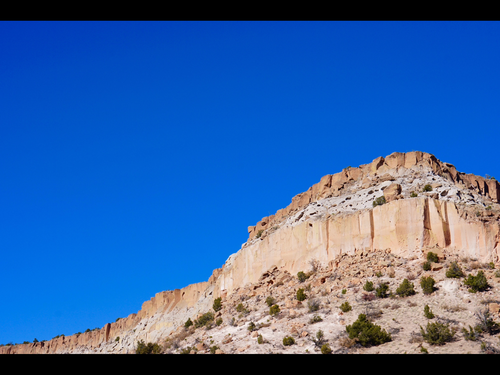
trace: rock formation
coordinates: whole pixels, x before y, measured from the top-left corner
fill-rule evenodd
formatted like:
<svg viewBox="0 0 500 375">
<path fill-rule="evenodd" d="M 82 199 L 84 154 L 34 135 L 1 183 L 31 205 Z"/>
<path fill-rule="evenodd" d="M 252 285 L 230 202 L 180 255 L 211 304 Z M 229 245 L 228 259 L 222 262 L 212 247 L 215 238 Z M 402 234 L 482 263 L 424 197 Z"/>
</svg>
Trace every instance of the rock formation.
<svg viewBox="0 0 500 375">
<path fill-rule="evenodd" d="M 349 167 L 334 175 L 327 175 L 306 191 L 293 197 L 290 205 L 263 219 L 253 226 L 248 227 L 249 239 L 237 253 L 231 255 L 221 269 L 215 269 L 208 281 L 172 291 L 163 291 L 144 303 L 140 311 L 114 323 L 107 324 L 99 330 L 42 342 L 0 347 L 0 354 L 11 353 L 132 353 L 138 341 L 155 342 L 180 331 L 188 318 L 194 319 L 211 308 L 214 299 L 221 296 L 223 301 L 234 297 L 235 293 L 246 285 L 266 283 L 264 276 L 273 270 L 292 275 L 307 268 L 312 258 L 334 270 L 344 255 L 354 256 L 379 252 L 390 253 L 400 258 L 421 259 L 430 248 L 441 254 L 451 254 L 475 258 L 480 262 L 498 262 L 500 249 L 500 184 L 495 180 L 458 172 L 453 165 L 439 161 L 435 156 L 422 152 L 392 153 L 384 158 L 380 156 L 370 163 L 354 168 Z M 378 197 L 381 204 L 374 204 Z"/>
</svg>

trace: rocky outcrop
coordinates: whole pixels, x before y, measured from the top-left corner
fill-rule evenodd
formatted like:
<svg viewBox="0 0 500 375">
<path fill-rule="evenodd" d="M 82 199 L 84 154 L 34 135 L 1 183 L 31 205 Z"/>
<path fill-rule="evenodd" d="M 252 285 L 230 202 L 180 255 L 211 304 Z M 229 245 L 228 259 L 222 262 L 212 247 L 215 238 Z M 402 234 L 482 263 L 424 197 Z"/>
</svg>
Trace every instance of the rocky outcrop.
<svg viewBox="0 0 500 375">
<path fill-rule="evenodd" d="M 190 285 L 184 288 L 157 293 L 151 300 L 144 302 L 140 311 L 116 322 L 106 324 L 102 329 L 37 343 L 0 347 L 0 354 L 15 353 L 29 354 L 56 353 L 132 353 L 137 340 L 157 341 L 183 329 L 184 322 L 189 318 L 193 320 L 211 308 L 214 298 L 222 297 L 223 301 L 241 293 L 255 295 L 274 283 L 285 282 L 289 276 L 308 268 L 312 259 L 334 270 L 345 255 L 393 254 L 398 257 L 412 259 L 423 258 L 430 249 L 444 257 L 448 254 L 467 256 L 482 262 L 497 262 L 500 254 L 500 205 L 500 187 L 497 181 L 458 172 L 453 165 L 439 161 L 433 155 L 421 152 L 394 153 L 377 159 L 371 163 L 355 168 L 347 168 L 337 174 L 324 176 L 320 181 L 305 192 L 295 196 L 289 206 L 249 227 L 249 241 L 236 253 L 230 256 L 221 269 L 215 269 L 208 281 Z M 387 203 L 373 207 L 372 201 L 383 195 Z M 432 191 L 422 192 L 424 184 L 432 185 Z M 354 275 L 360 272 L 353 263 L 350 268 Z M 253 290 L 246 290 L 243 286 L 251 284 Z"/>
</svg>

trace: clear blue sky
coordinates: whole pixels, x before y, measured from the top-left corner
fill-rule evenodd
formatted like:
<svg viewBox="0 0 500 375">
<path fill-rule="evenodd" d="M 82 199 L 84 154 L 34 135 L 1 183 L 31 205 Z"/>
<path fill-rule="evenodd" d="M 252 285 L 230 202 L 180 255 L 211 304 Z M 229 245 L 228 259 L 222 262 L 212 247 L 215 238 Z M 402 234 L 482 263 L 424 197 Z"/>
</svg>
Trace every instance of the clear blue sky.
<svg viewBox="0 0 500 375">
<path fill-rule="evenodd" d="M 424 151 L 453 164 L 462 172 L 500 176 L 498 141 L 500 134 L 500 22 L 6 22 L 0 23 L 0 343 L 42 340 L 99 327 L 135 312 L 156 293 L 207 280 L 247 239 L 247 227 L 288 205 L 294 195 L 304 191 L 324 176 L 395 152 Z"/>
</svg>

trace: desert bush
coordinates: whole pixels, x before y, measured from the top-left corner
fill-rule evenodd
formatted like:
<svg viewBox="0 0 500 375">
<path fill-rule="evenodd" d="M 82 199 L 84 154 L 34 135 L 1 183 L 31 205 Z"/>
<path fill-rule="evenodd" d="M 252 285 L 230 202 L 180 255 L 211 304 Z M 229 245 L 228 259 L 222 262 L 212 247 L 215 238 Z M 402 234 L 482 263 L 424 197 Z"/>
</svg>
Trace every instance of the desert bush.
<svg viewBox="0 0 500 375">
<path fill-rule="evenodd" d="M 383 275 L 381 271 L 378 271 L 374 274 L 378 277 L 382 277 Z"/>
<path fill-rule="evenodd" d="M 216 321 L 216 325 L 219 326 L 223 323 L 223 319 L 222 318 L 218 318 Z"/>
<path fill-rule="evenodd" d="M 480 332 L 479 332 L 474 329 L 469 325 L 469 331 L 464 327 L 462 328 L 462 332 L 466 341 L 477 341 L 477 340 L 480 336 Z"/>
<path fill-rule="evenodd" d="M 264 231 L 264 229 L 263 231 L 262 229 L 258 231 L 256 235 L 256 238 L 260 238 L 262 235 Z"/>
<path fill-rule="evenodd" d="M 270 307 L 270 312 L 269 312 L 271 316 L 275 316 L 279 314 L 280 313 L 280 309 L 278 305 L 274 305 Z"/>
<path fill-rule="evenodd" d="M 412 197 L 413 198 L 418 196 L 418 193 L 414 192 L 411 192 L 410 197 Z"/>
<path fill-rule="evenodd" d="M 413 295 L 416 293 L 414 289 L 414 284 L 409 282 L 408 279 L 405 278 L 398 288 L 396 290 L 396 294 L 397 294 L 402 297 L 405 297 Z"/>
<path fill-rule="evenodd" d="M 344 295 L 348 292 L 347 291 L 346 289 L 342 289 L 341 291 L 342 295 Z"/>
<path fill-rule="evenodd" d="M 428 271 L 431 270 L 431 262 L 427 261 L 423 263 L 423 267 L 422 265 L 424 271 Z"/>
<path fill-rule="evenodd" d="M 428 305 L 425 305 L 424 308 L 424 316 L 428 319 L 433 319 L 435 317 L 432 311 Z"/>
<path fill-rule="evenodd" d="M 222 309 L 222 299 L 221 297 L 214 299 L 213 308 L 216 313 Z"/>
<path fill-rule="evenodd" d="M 309 312 L 314 312 L 319 310 L 320 306 L 320 301 L 317 299 L 313 299 L 308 301 L 308 308 Z"/>
<path fill-rule="evenodd" d="M 283 345 L 286 346 L 290 346 L 295 344 L 295 339 L 294 341 L 293 337 L 289 336 L 285 336 L 283 339 Z"/>
<path fill-rule="evenodd" d="M 447 342 L 451 341 L 454 335 L 454 332 L 450 330 L 449 326 L 445 324 L 437 322 L 433 323 L 429 322 L 425 330 L 420 326 L 422 336 L 424 340 L 428 343 L 432 345 L 443 345 Z"/>
<path fill-rule="evenodd" d="M 321 349 L 321 353 L 324 354 L 330 354 L 332 353 L 332 349 L 330 348 L 329 344 L 326 344 L 322 345 Z"/>
<path fill-rule="evenodd" d="M 216 350 L 220 349 L 219 347 L 214 345 L 215 346 L 210 347 L 210 352 L 211 354 L 215 354 L 216 352 Z"/>
<path fill-rule="evenodd" d="M 389 292 L 389 284 L 387 283 L 380 283 L 377 289 L 376 290 L 376 296 L 379 298 L 387 298 L 389 295 L 388 290 Z"/>
<path fill-rule="evenodd" d="M 300 283 L 301 281 L 301 283 L 308 279 L 309 276 L 307 275 L 302 271 L 301 271 L 297 273 L 297 277 Z"/>
<path fill-rule="evenodd" d="M 276 303 L 276 301 L 274 297 L 270 296 L 268 296 L 265 301 L 268 306 L 270 307 Z"/>
<path fill-rule="evenodd" d="M 469 274 L 467 279 L 464 281 L 464 285 L 469 286 L 469 292 L 475 293 L 479 291 L 483 291 L 490 287 L 485 276 L 483 271 L 478 271 L 477 275 L 475 276 Z"/>
<path fill-rule="evenodd" d="M 195 351 L 193 347 L 189 346 L 185 347 L 187 348 L 181 349 L 179 353 L 182 354 L 190 354 L 192 350 Z"/>
<path fill-rule="evenodd" d="M 384 196 L 383 196 L 376 198 L 373 202 L 372 204 L 373 206 L 374 207 L 385 204 L 386 202 L 386 200 Z"/>
<path fill-rule="evenodd" d="M 454 262 L 451 263 L 447 271 L 446 272 L 446 277 L 449 278 L 460 278 L 465 276 L 461 268 L 458 264 L 458 263 L 454 261 Z"/>
<path fill-rule="evenodd" d="M 259 334 L 257 338 L 258 345 L 259 344 L 263 344 L 264 342 L 264 340 L 262 334 Z"/>
<path fill-rule="evenodd" d="M 316 347 L 320 347 L 325 343 L 324 334 L 322 330 L 318 330 L 315 336 L 311 339 L 315 345 Z"/>
<path fill-rule="evenodd" d="M 437 254 L 432 252 L 428 252 L 426 257 L 427 261 L 435 263 L 438 263 L 438 259 L 439 261 Z"/>
<path fill-rule="evenodd" d="M 304 291 L 304 289 L 300 288 L 297 290 L 296 297 L 298 301 L 304 301 L 307 297 Z"/>
<path fill-rule="evenodd" d="M 429 192 L 433 190 L 432 186 L 430 184 L 426 184 L 423 188 L 423 192 Z"/>
<path fill-rule="evenodd" d="M 310 320 L 309 323 L 312 324 L 323 321 L 323 320 L 319 315 L 315 314 Z"/>
<path fill-rule="evenodd" d="M 369 281 L 366 281 L 365 285 L 363 287 L 364 290 L 368 292 L 373 291 L 375 289 L 373 285 L 373 282 Z"/>
<path fill-rule="evenodd" d="M 351 325 L 347 325 L 346 330 L 350 339 L 358 339 L 360 344 L 365 347 L 375 345 L 379 345 L 392 340 L 391 335 L 384 330 L 382 330 L 380 326 L 374 324 L 368 320 L 364 314 L 360 314 L 357 320 Z"/>
<path fill-rule="evenodd" d="M 500 324 L 493 321 L 489 308 L 484 308 L 486 309 L 476 311 L 474 314 L 478 321 L 478 323 L 475 328 L 476 331 L 480 333 L 484 332 L 492 335 L 498 333 L 500 330 Z"/>
<path fill-rule="evenodd" d="M 250 322 L 248 325 L 247 329 L 249 330 L 247 331 L 253 332 L 256 328 L 256 326 L 254 322 Z"/>
<path fill-rule="evenodd" d="M 422 286 L 423 293 L 427 295 L 432 294 L 433 290 L 434 292 L 434 287 L 435 281 L 432 277 L 428 276 L 430 277 L 422 277 L 420 283 L 421 288 Z"/>
<path fill-rule="evenodd" d="M 321 265 L 321 263 L 316 259 L 312 259 L 309 262 L 310 267 L 311 265 L 311 273 L 315 273 L 320 269 Z"/>
<path fill-rule="evenodd" d="M 350 304 L 346 301 L 347 302 L 342 303 L 340 307 L 341 311 L 343 312 L 347 312 L 352 310 L 352 308 Z"/>
<path fill-rule="evenodd" d="M 162 350 L 162 347 L 156 343 L 147 343 L 147 344 L 142 340 L 141 340 L 137 343 L 136 354 L 160 354 Z"/>
<path fill-rule="evenodd" d="M 199 317 L 194 323 L 195 328 L 199 328 L 205 326 L 206 326 L 213 322 L 214 318 L 214 314 L 210 311 Z"/>
</svg>

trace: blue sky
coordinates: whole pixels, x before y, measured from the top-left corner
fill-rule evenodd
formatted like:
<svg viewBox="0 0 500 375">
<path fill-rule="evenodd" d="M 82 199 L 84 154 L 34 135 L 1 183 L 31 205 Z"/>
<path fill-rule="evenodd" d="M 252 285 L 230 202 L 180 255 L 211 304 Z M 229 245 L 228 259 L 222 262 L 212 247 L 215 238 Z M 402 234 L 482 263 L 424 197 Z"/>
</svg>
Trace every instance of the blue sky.
<svg viewBox="0 0 500 375">
<path fill-rule="evenodd" d="M 0 343 L 47 340 L 61 334 L 69 335 L 98 327 L 138 311 L 156 293 L 207 280 L 247 239 L 247 227 L 288 205 L 294 195 L 304 191 L 326 174 L 336 173 L 348 166 L 357 166 L 394 152 L 424 151 L 456 166 L 459 171 L 481 175 L 500 176 L 497 142 L 500 135 L 500 22 L 5 22 L 0 22 L 0 276 Z"/>
</svg>

